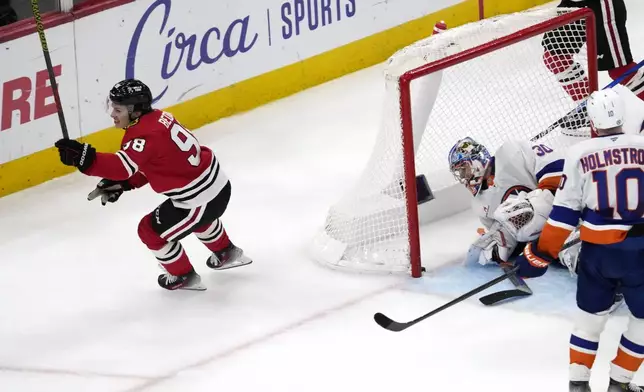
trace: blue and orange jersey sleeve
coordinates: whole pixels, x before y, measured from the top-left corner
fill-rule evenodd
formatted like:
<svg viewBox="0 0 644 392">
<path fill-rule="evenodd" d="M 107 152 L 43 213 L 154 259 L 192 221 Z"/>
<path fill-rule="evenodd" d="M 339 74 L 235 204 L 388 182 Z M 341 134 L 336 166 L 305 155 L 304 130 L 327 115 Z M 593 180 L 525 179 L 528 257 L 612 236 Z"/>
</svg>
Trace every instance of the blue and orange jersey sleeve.
<svg viewBox="0 0 644 392">
<path fill-rule="evenodd" d="M 550 148 L 548 145 L 542 143 L 531 145 L 531 149 L 534 159 L 534 171 L 538 188 L 550 190 L 554 193 L 556 191 L 563 173 L 564 165 L 564 158 L 563 151 Z"/>
<path fill-rule="evenodd" d="M 555 192 L 559 186 L 563 172 L 564 163 L 564 159 L 556 159 L 548 163 L 547 163 L 541 167 L 537 167 L 536 176 L 537 181 L 539 189 L 546 189 Z M 540 161 L 537 161 L 537 165 L 539 165 Z"/>
<path fill-rule="evenodd" d="M 577 167 L 577 159 L 567 159 L 563 162 L 563 168 L 559 177 L 559 181 L 553 204 L 553 208 L 543 229 L 539 240 L 537 249 L 542 252 L 546 253 L 552 257 L 557 259 L 558 254 L 566 240 L 573 230 L 577 227 L 582 216 L 582 198 L 583 192 L 580 174 Z"/>
</svg>

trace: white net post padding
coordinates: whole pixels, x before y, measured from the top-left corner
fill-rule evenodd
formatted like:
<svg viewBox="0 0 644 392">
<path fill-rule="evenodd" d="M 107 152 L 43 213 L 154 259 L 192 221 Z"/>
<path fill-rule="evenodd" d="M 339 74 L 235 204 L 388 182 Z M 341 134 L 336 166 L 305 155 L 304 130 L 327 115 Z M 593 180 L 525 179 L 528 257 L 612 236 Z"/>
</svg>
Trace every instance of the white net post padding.
<svg viewBox="0 0 644 392">
<path fill-rule="evenodd" d="M 589 93 L 597 89 L 595 54 L 594 18 L 591 11 L 583 9 L 544 8 L 500 16 L 461 26 L 412 44 L 391 56 L 385 67 L 385 94 L 381 126 L 375 147 L 362 175 L 342 199 L 330 208 L 323 229 L 315 238 L 311 248 L 313 258 L 329 266 L 359 271 L 411 272 L 413 276 L 420 276 L 417 220 L 416 216 L 415 175 L 424 174 L 437 199 L 426 204 L 464 209 L 469 206 L 450 206 L 450 190 L 460 186 L 449 172 L 447 154 L 456 140 L 469 136 L 482 143 L 493 153 L 506 139 L 530 139 L 576 108 Z M 589 136 L 589 128 L 583 126 L 576 130 L 555 130 L 537 142 L 560 148 L 581 139 L 571 136 Z"/>
</svg>

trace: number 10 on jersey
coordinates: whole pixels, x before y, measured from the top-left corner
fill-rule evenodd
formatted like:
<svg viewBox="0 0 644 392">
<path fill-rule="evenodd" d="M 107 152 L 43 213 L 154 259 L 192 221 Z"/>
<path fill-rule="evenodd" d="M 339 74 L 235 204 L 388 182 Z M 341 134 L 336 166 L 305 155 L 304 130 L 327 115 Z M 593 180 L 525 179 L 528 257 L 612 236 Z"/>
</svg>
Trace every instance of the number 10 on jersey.
<svg viewBox="0 0 644 392">
<path fill-rule="evenodd" d="M 644 194 L 644 172 L 639 168 L 626 168 L 619 171 L 612 180 L 614 181 L 614 192 L 609 186 L 609 173 L 605 170 L 593 171 L 592 178 L 597 188 L 597 212 L 605 217 L 620 218 L 623 220 L 633 220 L 642 218 L 644 215 L 644 200 L 641 199 Z M 629 202 L 634 207 L 630 209 Z"/>
</svg>

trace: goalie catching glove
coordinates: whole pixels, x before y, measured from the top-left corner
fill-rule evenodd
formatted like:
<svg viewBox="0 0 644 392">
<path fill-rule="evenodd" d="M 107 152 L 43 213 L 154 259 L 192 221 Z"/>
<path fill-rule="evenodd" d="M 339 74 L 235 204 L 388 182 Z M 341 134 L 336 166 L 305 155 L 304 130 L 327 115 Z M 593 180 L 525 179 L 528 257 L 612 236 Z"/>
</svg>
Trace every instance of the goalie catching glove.
<svg viewBox="0 0 644 392">
<path fill-rule="evenodd" d="M 508 233 L 514 237 L 519 242 L 525 242 L 532 241 L 538 238 L 546 222 L 551 211 L 554 200 L 554 196 L 549 190 L 537 189 L 529 193 L 521 192 L 517 197 L 511 198 L 502 203 L 494 212 L 494 220 L 500 223 Z"/>
<path fill-rule="evenodd" d="M 527 242 L 537 239 L 551 211 L 554 197 L 550 191 L 538 189 L 528 193 L 522 192 L 517 196 L 509 199 L 502 203 L 495 211 L 493 215 L 494 223 L 485 234 L 472 244 L 468 256 L 468 260 L 477 259 L 479 264 L 485 265 L 491 262 L 507 262 L 515 249 L 518 242 Z"/>
<path fill-rule="evenodd" d="M 104 207 L 108 202 L 113 203 L 117 201 L 120 197 L 124 191 L 128 191 L 134 189 L 127 180 L 121 181 L 115 181 L 107 179 L 102 179 L 97 185 L 95 189 L 88 194 L 88 200 L 91 201 L 101 196 L 101 203 Z"/>
</svg>

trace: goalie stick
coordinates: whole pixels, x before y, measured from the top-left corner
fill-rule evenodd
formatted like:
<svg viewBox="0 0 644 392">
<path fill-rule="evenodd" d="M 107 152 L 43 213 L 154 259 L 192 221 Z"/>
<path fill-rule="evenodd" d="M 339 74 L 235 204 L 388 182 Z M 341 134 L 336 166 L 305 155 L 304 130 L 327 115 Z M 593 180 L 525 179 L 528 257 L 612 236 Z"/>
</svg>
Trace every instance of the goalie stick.
<svg viewBox="0 0 644 392">
<path fill-rule="evenodd" d="M 515 266 L 500 276 L 470 291 L 418 318 L 408 322 L 398 322 L 393 320 L 381 313 L 374 314 L 374 319 L 376 323 L 387 330 L 397 332 L 402 331 L 452 306 L 457 304 L 474 295 L 508 278 L 518 270 L 518 266 Z"/>
<path fill-rule="evenodd" d="M 531 138 L 530 141 L 534 142 L 546 136 L 550 133 L 555 129 L 561 126 L 568 121 L 568 118 L 574 115 L 577 111 L 581 110 L 585 105 L 586 99 L 575 108 L 562 117 L 552 124 L 547 128 Z M 630 75 L 638 71 L 644 64 L 644 59 L 637 64 L 619 77 L 604 87 L 602 90 L 614 87 Z M 584 136 L 579 135 L 580 138 Z"/>
<path fill-rule="evenodd" d="M 515 289 L 506 290 L 495 292 L 480 298 L 479 301 L 485 305 L 490 306 L 509 299 L 526 297 L 531 295 L 532 291 L 524 280 L 515 274 L 514 274 L 508 279 L 515 285 Z M 567 249 L 577 244 L 581 241 L 579 237 L 563 245 L 562 250 Z M 508 265 L 501 266 L 505 272 L 507 271 Z"/>
<path fill-rule="evenodd" d="M 514 273 L 509 278 L 509 279 L 515 287 L 515 289 L 506 290 L 495 292 L 478 299 L 483 304 L 487 306 L 493 305 L 508 299 L 519 298 L 532 295 L 532 291 L 525 281 Z M 511 265 L 505 264 L 500 267 L 507 273 L 511 268 Z"/>
</svg>

